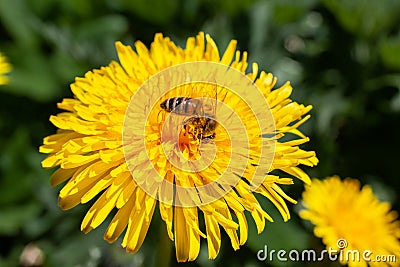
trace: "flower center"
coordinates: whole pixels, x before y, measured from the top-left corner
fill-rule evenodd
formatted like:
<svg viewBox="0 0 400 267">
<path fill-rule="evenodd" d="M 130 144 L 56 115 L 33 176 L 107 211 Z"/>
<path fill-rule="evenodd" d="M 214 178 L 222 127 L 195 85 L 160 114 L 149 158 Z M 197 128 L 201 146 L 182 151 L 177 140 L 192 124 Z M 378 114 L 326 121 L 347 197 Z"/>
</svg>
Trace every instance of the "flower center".
<svg viewBox="0 0 400 267">
<path fill-rule="evenodd" d="M 202 135 L 202 129 L 196 127 L 196 126 L 189 122 L 183 127 L 182 128 L 179 135 L 179 148 L 184 157 L 188 160 L 195 161 L 193 160 L 198 160 L 201 156 L 200 146 Z"/>
</svg>

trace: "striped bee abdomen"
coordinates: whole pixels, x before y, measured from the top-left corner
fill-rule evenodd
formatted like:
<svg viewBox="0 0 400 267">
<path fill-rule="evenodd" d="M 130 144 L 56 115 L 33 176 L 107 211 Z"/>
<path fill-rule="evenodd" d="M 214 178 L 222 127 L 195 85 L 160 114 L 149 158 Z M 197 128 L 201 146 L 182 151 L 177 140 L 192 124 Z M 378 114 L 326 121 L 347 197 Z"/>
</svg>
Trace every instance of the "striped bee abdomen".
<svg viewBox="0 0 400 267">
<path fill-rule="evenodd" d="M 200 115 L 202 104 L 200 100 L 186 97 L 177 97 L 173 98 L 169 98 L 164 101 L 160 104 L 160 107 L 168 112 L 172 112 L 179 115 L 187 116 L 196 115 Z"/>
</svg>

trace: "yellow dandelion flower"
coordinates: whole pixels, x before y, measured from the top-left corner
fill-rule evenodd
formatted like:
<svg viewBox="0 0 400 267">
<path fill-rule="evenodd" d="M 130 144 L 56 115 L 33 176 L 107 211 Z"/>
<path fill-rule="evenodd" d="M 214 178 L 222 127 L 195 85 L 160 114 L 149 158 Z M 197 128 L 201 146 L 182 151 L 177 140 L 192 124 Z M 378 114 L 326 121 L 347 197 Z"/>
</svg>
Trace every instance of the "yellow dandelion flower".
<svg viewBox="0 0 400 267">
<path fill-rule="evenodd" d="M 313 151 L 304 151 L 298 147 L 309 140 L 297 128 L 309 118 L 308 112 L 312 107 L 299 104 L 289 99 L 293 87 L 288 83 L 273 91 L 276 80 L 272 75 L 258 70 L 257 64 L 252 64 L 252 71 L 247 73 L 247 53 L 236 52 L 236 41 L 231 41 L 222 57 L 210 36 L 202 33 L 193 38 L 188 38 L 185 49 L 176 46 L 170 39 L 157 34 L 149 49 L 139 41 L 135 43 L 136 50 L 117 42 L 116 46 L 120 63 L 112 62 L 106 67 L 89 72 L 70 86 L 75 99 L 64 99 L 57 107 L 66 111 L 49 119 L 59 129 L 57 133 L 46 138 L 39 151 L 50 154 L 41 164 L 46 168 L 59 167 L 51 177 L 51 184 L 55 186 L 66 181 L 59 195 L 59 205 L 65 210 L 98 197 L 82 221 L 82 230 L 86 233 L 100 225 L 113 209 L 117 210 L 103 238 L 112 243 L 124 233 L 122 245 L 128 251 L 134 253 L 141 247 L 146 235 L 157 203 L 170 239 L 175 241 L 177 261 L 191 261 L 197 258 L 200 248 L 200 236 L 207 239 L 209 258 L 213 259 L 218 255 L 221 243 L 221 227 L 225 230 L 235 250 L 247 241 L 248 227 L 245 212 L 249 212 L 255 221 L 259 234 L 264 230 L 265 220 L 273 221 L 256 199 L 255 194 L 259 194 L 269 199 L 278 209 L 286 221 L 290 216 L 285 200 L 296 204 L 279 186 L 293 183 L 291 178 L 282 178 L 271 173 L 275 170 L 281 170 L 309 184 L 311 179 L 298 165 L 315 166 L 318 161 Z M 202 217 L 205 226 L 200 223 Z"/>
<path fill-rule="evenodd" d="M 7 61 L 6 57 L 0 53 L 0 85 L 3 85 L 8 83 L 8 78 L 4 75 L 11 71 L 11 66 Z"/>
<path fill-rule="evenodd" d="M 399 216 L 395 211 L 391 211 L 391 204 L 384 202 L 380 202 L 373 193 L 370 186 L 366 185 L 361 188 L 358 180 L 348 178 L 342 181 L 338 176 L 332 176 L 322 181 L 313 178 L 312 186 L 306 188 L 305 192 L 303 192 L 303 200 L 306 209 L 300 212 L 300 216 L 304 219 L 309 220 L 315 225 L 314 232 L 316 236 L 321 238 L 328 249 L 336 250 L 337 259 L 343 264 L 348 264 L 348 266 L 399 266 L 400 248 L 400 221 L 395 219 Z"/>
</svg>

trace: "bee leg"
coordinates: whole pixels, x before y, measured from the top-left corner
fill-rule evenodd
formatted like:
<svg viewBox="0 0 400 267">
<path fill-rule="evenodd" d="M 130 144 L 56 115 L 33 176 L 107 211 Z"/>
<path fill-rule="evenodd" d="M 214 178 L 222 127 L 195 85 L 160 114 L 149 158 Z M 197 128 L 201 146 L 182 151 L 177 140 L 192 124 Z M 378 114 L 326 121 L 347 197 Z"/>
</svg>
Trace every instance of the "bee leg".
<svg viewBox="0 0 400 267">
<path fill-rule="evenodd" d="M 188 128 L 187 124 L 184 124 L 184 128 L 183 126 L 184 130 L 184 134 L 182 135 L 187 136 L 188 132 Z"/>
<path fill-rule="evenodd" d="M 203 140 L 203 132 L 201 131 L 199 135 L 200 135 L 200 136 L 199 140 Z"/>
</svg>

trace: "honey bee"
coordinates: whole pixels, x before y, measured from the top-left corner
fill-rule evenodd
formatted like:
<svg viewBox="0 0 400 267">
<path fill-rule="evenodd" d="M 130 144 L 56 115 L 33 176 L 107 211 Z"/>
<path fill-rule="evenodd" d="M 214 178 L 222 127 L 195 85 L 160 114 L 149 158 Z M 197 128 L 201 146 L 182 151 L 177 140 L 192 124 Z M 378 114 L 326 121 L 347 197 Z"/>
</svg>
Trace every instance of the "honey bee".
<svg viewBox="0 0 400 267">
<path fill-rule="evenodd" d="M 218 124 L 215 118 L 216 100 L 217 102 L 216 93 L 215 95 L 215 104 L 204 103 L 208 101 L 201 99 L 186 97 L 177 97 L 169 98 L 162 102 L 159 106 L 165 111 L 173 113 L 177 115 L 185 116 L 189 116 L 191 117 L 184 121 L 184 128 L 187 133 L 191 133 L 197 139 L 201 141 L 208 142 L 215 138 L 215 130 Z"/>
</svg>

